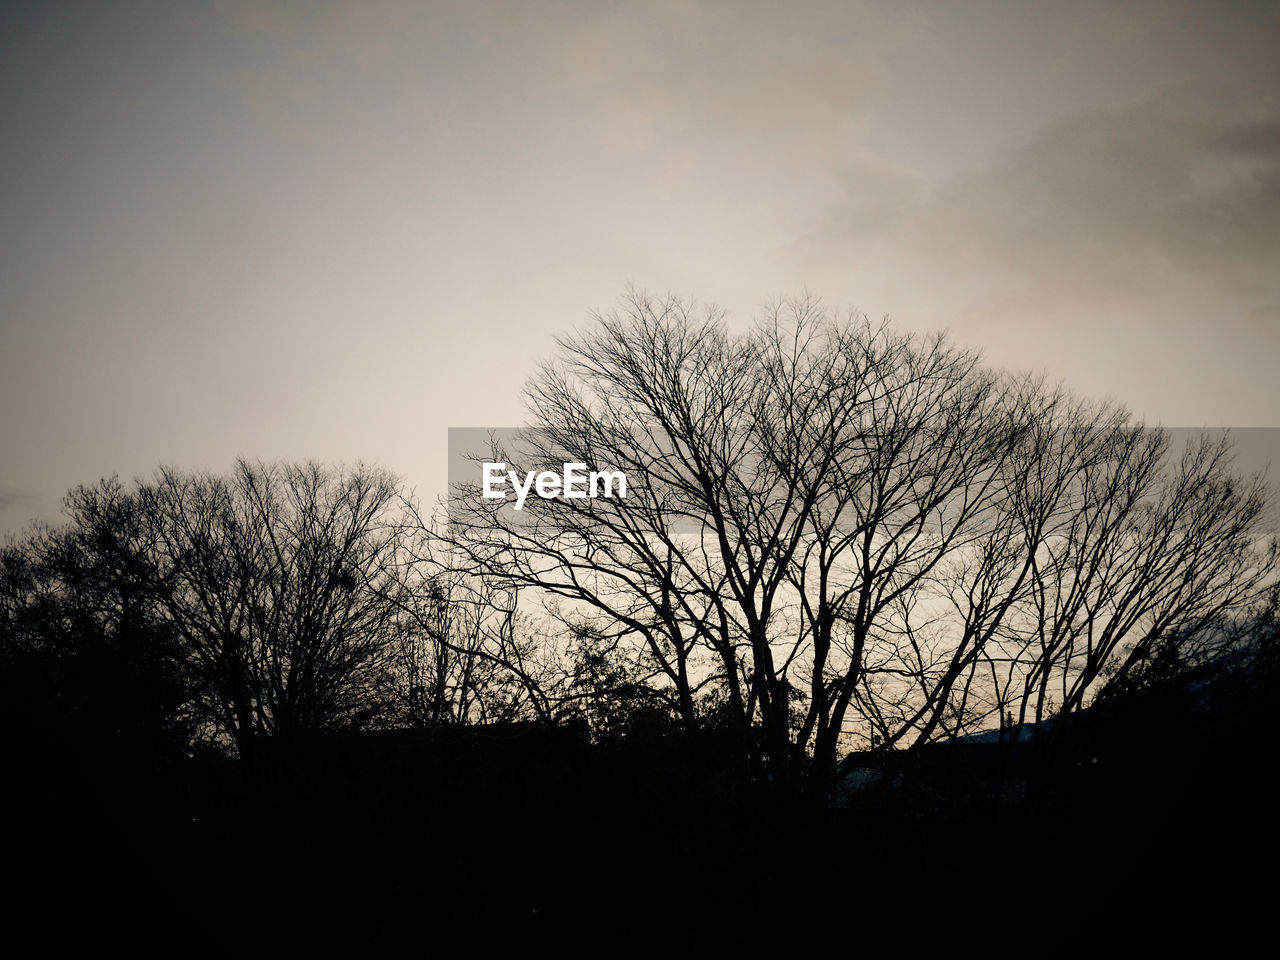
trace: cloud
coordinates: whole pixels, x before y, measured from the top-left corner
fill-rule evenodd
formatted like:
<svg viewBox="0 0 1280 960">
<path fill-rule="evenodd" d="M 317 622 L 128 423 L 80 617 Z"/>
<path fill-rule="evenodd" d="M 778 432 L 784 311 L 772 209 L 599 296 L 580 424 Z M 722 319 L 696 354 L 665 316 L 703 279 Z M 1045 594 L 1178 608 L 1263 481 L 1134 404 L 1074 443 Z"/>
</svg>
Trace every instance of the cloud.
<svg viewBox="0 0 1280 960">
<path fill-rule="evenodd" d="M 874 253 L 896 257 L 910 270 L 985 275 L 1007 295 L 1016 291 L 1040 299 L 1098 295 L 1145 296 L 1171 284 L 1192 281 L 1221 296 L 1262 305 L 1280 302 L 1280 140 L 1280 115 L 1232 116 L 1220 100 L 1209 110 L 1208 97 L 1173 90 L 1159 100 L 1085 112 L 1033 132 L 1020 146 L 978 170 L 945 182 L 922 185 L 908 177 L 889 178 L 862 165 L 849 170 L 846 197 L 828 211 L 824 224 L 807 239 L 809 257 Z"/>
<path fill-rule="evenodd" d="M 982 244 L 979 252 L 1037 275 L 1092 276 L 1105 283 L 1143 286 L 1172 272 L 1191 272 L 1218 286 L 1257 293 L 1274 288 L 1277 242 L 1274 224 L 1280 221 L 1280 151 L 1232 147 L 1224 134 L 1266 130 L 1273 121 L 1224 127 L 1214 117 L 1187 117 L 1171 111 L 1141 107 L 1083 116 L 1044 132 L 1006 161 L 951 192 L 932 213 L 953 230 L 975 230 Z"/>
<path fill-rule="evenodd" d="M 34 512 L 39 511 L 41 504 L 41 497 L 34 491 L 24 488 L 6 485 L 0 485 L 0 510 L 24 510 Z"/>
</svg>

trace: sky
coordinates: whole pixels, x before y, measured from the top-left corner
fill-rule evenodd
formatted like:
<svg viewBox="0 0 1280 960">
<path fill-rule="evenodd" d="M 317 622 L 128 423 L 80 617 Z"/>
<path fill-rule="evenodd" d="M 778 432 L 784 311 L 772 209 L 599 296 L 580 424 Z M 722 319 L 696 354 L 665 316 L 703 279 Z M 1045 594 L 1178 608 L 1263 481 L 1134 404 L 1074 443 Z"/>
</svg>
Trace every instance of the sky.
<svg viewBox="0 0 1280 960">
<path fill-rule="evenodd" d="M 227 472 L 236 457 L 381 462 L 429 501 L 446 491 L 448 427 L 509 426 L 525 421 L 519 388 L 562 335 L 617 305 L 629 285 L 717 304 L 744 330 L 768 299 L 805 292 L 914 330 L 944 329 L 1001 368 L 1043 371 L 1086 395 L 1117 399 L 1145 421 L 1173 426 L 1280 427 L 1280 5 L 1273 2 L 753 2 L 87 2 L 3 2 L 0 22 L 0 531 L 16 532 L 34 518 L 56 519 L 64 491 L 107 475 L 148 476 L 161 464 Z"/>
</svg>

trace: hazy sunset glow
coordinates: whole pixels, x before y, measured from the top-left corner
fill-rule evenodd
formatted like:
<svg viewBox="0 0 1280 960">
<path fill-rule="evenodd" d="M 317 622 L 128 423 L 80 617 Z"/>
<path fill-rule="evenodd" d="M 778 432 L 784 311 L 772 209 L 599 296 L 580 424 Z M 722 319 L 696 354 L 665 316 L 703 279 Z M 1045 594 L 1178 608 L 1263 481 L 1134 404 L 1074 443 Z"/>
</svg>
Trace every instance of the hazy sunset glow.
<svg viewBox="0 0 1280 960">
<path fill-rule="evenodd" d="M 445 491 L 448 427 L 521 422 L 519 387 L 560 335 L 614 305 L 628 283 L 720 303 L 743 326 L 767 298 L 804 291 L 918 329 L 945 327 L 1000 366 L 1046 370 L 1084 394 L 1117 397 L 1140 416 L 1174 426 L 1280 426 L 1280 7 L 1272 3 L 1072 3 L 401 3 L 5 3 L 0 34 L 0 289 L 3 293 L 0 527 L 15 532 L 36 516 L 53 517 L 65 489 L 107 474 L 148 475 L 160 462 L 225 471 L 236 456 L 379 461 L 430 498 Z"/>
</svg>

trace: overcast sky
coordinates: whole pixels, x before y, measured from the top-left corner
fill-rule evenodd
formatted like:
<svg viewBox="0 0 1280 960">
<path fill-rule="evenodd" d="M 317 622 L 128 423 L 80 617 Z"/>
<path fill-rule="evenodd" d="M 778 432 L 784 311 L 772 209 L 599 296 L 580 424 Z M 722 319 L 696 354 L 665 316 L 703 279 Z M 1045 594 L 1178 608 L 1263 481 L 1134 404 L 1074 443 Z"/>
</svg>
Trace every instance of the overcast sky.
<svg viewBox="0 0 1280 960">
<path fill-rule="evenodd" d="M 380 461 L 431 498 L 445 490 L 447 427 L 520 423 L 520 385 L 561 334 L 616 304 L 628 283 L 720 304 L 744 328 L 766 298 L 805 290 L 917 330 L 944 327 L 1003 367 L 1045 370 L 1086 394 L 1118 398 L 1138 416 L 1176 426 L 1280 426 L 1280 3 L 1151 2 L 497 3 L 5 2 L 0 8 L 0 411 L 0 531 L 56 514 L 61 493 L 78 482 L 149 474 L 160 463 L 226 471 L 236 456 Z"/>
</svg>

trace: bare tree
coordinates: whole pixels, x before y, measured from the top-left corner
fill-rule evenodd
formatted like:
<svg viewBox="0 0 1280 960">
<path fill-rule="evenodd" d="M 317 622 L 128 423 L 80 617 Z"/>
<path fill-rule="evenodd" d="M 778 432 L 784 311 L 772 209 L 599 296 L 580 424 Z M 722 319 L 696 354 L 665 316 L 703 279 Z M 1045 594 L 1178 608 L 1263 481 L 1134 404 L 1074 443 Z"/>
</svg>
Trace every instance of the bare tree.
<svg viewBox="0 0 1280 960">
<path fill-rule="evenodd" d="M 156 602 L 150 548 L 153 541 L 138 498 L 114 478 L 70 490 L 62 503 L 67 522 L 59 526 L 40 525 L 0 550 L 0 672 L 4 673 L 6 724 L 16 737 L 25 727 L 32 742 L 63 735 L 76 742 L 60 746 L 82 749 L 95 744 L 103 761 L 125 769 L 130 761 L 153 769 L 182 755 L 190 737 L 189 683 L 173 630 Z"/>
<path fill-rule="evenodd" d="M 407 502 L 407 515 L 412 519 L 400 544 L 398 561 L 400 589 L 394 597 L 398 612 L 395 680 L 400 690 L 400 719 L 412 726 L 442 726 L 536 720 L 554 722 L 559 691 L 569 674 L 549 647 L 549 638 L 537 628 L 528 612 L 520 609 L 518 588 L 473 575 L 457 560 L 446 538 L 437 533 L 438 522 L 424 520 L 416 505 Z"/>
<path fill-rule="evenodd" d="M 152 527 L 160 602 L 184 643 L 207 714 L 245 755 L 263 734 L 282 735 L 363 721 L 377 709 L 389 664 L 397 585 L 394 561 L 400 528 L 391 515 L 398 495 L 396 481 L 384 471 L 360 466 L 340 471 L 315 464 L 271 465 L 240 460 L 230 478 L 163 469 L 156 480 L 139 490 Z"/>
<path fill-rule="evenodd" d="M 471 488 L 457 491 L 447 539 L 469 567 L 484 578 L 561 598 L 566 617 L 642 652 L 690 729 L 698 725 L 698 692 L 718 689 L 742 733 L 758 729 L 770 777 L 784 787 L 798 786 L 804 773 L 821 793 L 850 730 L 863 730 L 883 745 L 908 747 L 960 735 L 1016 709 L 1020 721 L 1043 719 L 1052 690 L 1061 709 L 1081 706 L 1108 668 L 1124 672 L 1172 631 L 1192 632 L 1254 600 L 1271 575 L 1276 557 L 1259 543 L 1267 492 L 1260 482 L 1231 476 L 1228 443 L 1199 445 L 1178 463 L 1168 464 L 1166 434 L 1137 425 L 1117 406 L 1084 402 L 1035 378 L 996 373 L 942 335 L 918 336 L 856 316 L 836 321 L 813 297 L 777 302 L 747 334 L 731 335 L 717 311 L 633 292 L 617 312 L 570 338 L 526 387 L 532 428 L 510 449 L 488 453 L 523 470 L 559 469 L 569 461 L 627 473 L 627 497 L 537 500 L 518 513 Z"/>
</svg>

